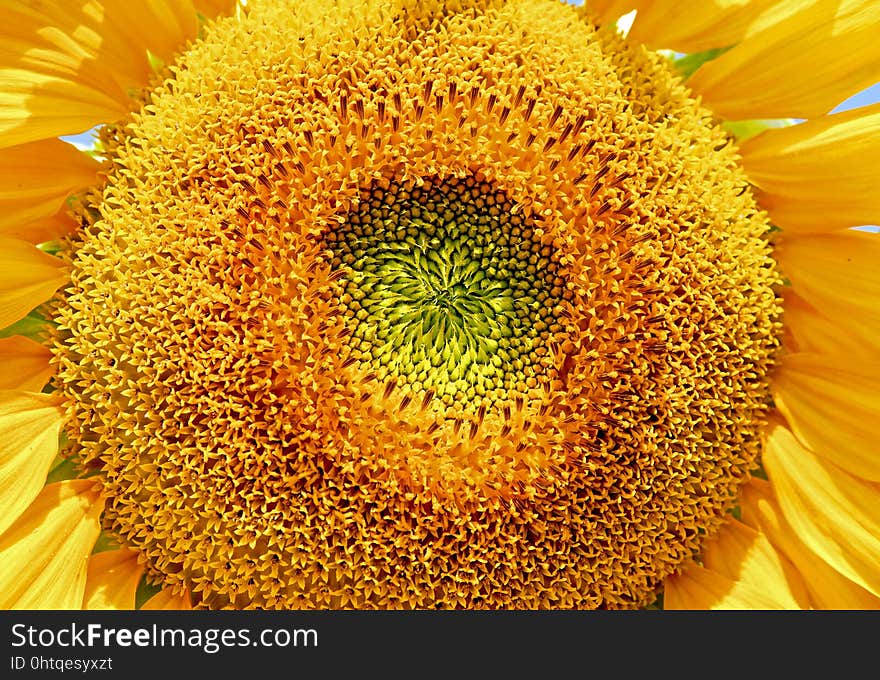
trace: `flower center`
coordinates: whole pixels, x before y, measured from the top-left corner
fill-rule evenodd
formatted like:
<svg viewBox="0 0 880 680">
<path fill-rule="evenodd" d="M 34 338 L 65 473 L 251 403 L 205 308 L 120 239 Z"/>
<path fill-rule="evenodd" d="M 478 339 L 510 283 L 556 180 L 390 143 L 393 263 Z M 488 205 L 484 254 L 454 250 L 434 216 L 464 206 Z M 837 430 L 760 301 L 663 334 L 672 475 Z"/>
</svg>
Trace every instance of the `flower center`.
<svg viewBox="0 0 880 680">
<path fill-rule="evenodd" d="M 346 271 L 342 302 L 353 325 L 352 340 L 346 348 L 360 368 L 377 372 L 381 381 L 398 380 L 419 393 L 429 393 L 449 405 L 455 403 L 476 410 L 479 406 L 508 401 L 513 392 L 524 393 L 537 385 L 537 377 L 553 369 L 553 362 L 546 349 L 552 327 L 557 328 L 563 290 L 557 253 L 534 237 L 535 227 L 532 221 L 514 213 L 511 201 L 489 184 L 469 177 L 463 179 L 435 180 L 414 187 L 392 182 L 370 187 L 342 227 L 327 234 L 333 253 L 332 267 Z"/>
<path fill-rule="evenodd" d="M 56 303 L 56 389 L 69 406 L 69 453 L 105 487 L 105 529 L 141 554 L 152 580 L 187 590 L 201 607 L 635 607 L 650 602 L 665 578 L 719 526 L 756 461 L 780 324 L 766 218 L 757 208 L 730 142 L 659 57 L 596 28 L 572 7 L 548 0 L 364 3 L 359 0 L 254 0 L 240 16 L 209 24 L 131 119 L 103 130 L 107 183 L 82 201 L 82 229 L 70 243 L 71 283 Z"/>
</svg>

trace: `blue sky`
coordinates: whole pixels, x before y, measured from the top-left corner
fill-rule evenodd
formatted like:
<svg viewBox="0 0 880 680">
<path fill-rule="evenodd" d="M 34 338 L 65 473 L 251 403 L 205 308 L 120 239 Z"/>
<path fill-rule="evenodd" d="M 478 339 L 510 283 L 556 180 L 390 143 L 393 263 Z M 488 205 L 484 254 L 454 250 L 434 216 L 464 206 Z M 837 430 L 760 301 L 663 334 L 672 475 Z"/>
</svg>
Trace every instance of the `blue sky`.
<svg viewBox="0 0 880 680">
<path fill-rule="evenodd" d="M 880 102 L 880 83 L 878 83 L 853 96 L 846 100 L 832 111 L 835 112 L 854 108 L 874 103 Z"/>
</svg>

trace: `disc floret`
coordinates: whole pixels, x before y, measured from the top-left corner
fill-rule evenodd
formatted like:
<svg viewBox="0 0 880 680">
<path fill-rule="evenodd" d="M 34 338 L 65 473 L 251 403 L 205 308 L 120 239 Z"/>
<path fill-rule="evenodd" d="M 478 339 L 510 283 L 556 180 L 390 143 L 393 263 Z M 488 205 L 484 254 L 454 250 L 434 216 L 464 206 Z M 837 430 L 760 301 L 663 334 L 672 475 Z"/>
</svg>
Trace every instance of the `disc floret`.
<svg viewBox="0 0 880 680">
<path fill-rule="evenodd" d="M 333 267 L 345 272 L 343 303 L 352 324 L 352 341 L 347 350 L 364 370 L 376 371 L 383 383 L 390 378 L 433 393 L 446 403 L 468 404 L 473 410 L 491 403 L 509 401 L 511 393 L 523 393 L 536 386 L 538 377 L 552 370 L 552 362 L 545 350 L 564 298 L 558 255 L 536 238 L 534 222 L 516 213 L 514 203 L 487 182 L 468 177 L 442 180 L 435 178 L 414 187 L 392 182 L 370 188 L 340 229 L 329 233 Z"/>
</svg>

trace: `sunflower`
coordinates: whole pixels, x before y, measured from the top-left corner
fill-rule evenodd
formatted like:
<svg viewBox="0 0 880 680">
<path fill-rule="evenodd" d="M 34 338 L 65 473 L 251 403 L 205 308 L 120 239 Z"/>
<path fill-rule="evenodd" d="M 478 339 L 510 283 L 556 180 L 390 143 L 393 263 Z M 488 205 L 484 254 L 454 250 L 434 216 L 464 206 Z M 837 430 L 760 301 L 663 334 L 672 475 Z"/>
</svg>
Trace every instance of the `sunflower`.
<svg viewBox="0 0 880 680">
<path fill-rule="evenodd" d="M 596 0 L 578 8 L 550 0 L 306 0 L 192 0 L 47 2 L 4 0 L 0 78 L 0 443 L 0 606 L 7 608 L 877 608 L 880 603 L 880 459 L 877 455 L 880 315 L 880 236 L 851 228 L 880 220 L 880 105 L 829 115 L 838 102 L 873 83 L 880 68 L 880 5 L 868 0 L 719 0 L 687 4 L 649 0 Z M 58 138 L 94 128 L 99 138 L 87 154 Z M 636 10 L 627 33 L 616 20 Z"/>
</svg>

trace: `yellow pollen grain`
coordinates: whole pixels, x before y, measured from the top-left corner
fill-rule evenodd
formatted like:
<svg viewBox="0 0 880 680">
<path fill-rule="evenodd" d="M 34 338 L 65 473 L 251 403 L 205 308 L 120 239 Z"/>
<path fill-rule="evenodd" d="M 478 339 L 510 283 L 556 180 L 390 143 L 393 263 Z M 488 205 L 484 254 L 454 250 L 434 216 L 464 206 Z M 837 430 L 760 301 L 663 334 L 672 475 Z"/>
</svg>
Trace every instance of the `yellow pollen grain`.
<svg viewBox="0 0 880 680">
<path fill-rule="evenodd" d="M 648 604 L 666 575 L 699 550 L 702 537 L 716 530 L 755 463 L 779 329 L 778 277 L 766 238 L 768 221 L 756 208 L 733 145 L 659 58 L 594 27 L 569 6 L 545 0 L 445 3 L 251 0 L 242 16 L 213 22 L 129 121 L 103 131 L 110 171 L 79 212 L 86 226 L 68 245 L 72 282 L 56 305 L 56 386 L 69 407 L 71 452 L 105 484 L 105 528 L 143 556 L 153 581 L 192 590 L 194 606 L 211 608 L 625 608 Z M 412 191 L 438 186 L 458 197 L 441 212 L 459 231 L 433 242 L 440 212 L 414 216 Z M 511 327 L 534 326 L 501 362 L 490 357 L 508 310 Z M 502 242 L 520 244 L 494 259 L 473 252 L 473 244 Z M 402 217 L 401 264 L 388 248 Z M 423 266 L 415 247 L 434 263 Z"/>
</svg>

